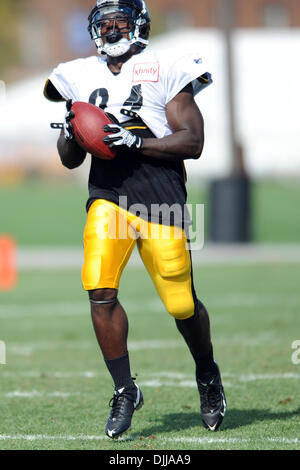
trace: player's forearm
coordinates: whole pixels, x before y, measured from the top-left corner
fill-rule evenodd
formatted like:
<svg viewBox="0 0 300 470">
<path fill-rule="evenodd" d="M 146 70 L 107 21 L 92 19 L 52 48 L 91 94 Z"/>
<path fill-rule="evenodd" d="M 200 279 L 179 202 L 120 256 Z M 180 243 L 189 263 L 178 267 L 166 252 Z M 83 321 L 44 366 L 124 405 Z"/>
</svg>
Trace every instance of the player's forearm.
<svg viewBox="0 0 300 470">
<path fill-rule="evenodd" d="M 79 167 L 84 161 L 86 156 L 86 152 L 79 146 L 75 140 L 68 142 L 64 137 L 63 132 L 59 138 L 57 143 L 57 147 L 60 158 L 63 165 L 69 169 L 73 169 Z"/>
<path fill-rule="evenodd" d="M 183 130 L 163 138 L 159 139 L 152 138 L 143 140 L 143 144 L 140 151 L 143 155 L 162 160 L 176 161 L 180 161 L 188 159 L 196 159 L 201 156 L 204 144 L 204 138 L 203 134 L 199 135 L 194 135 L 189 132 L 191 131 Z"/>
</svg>

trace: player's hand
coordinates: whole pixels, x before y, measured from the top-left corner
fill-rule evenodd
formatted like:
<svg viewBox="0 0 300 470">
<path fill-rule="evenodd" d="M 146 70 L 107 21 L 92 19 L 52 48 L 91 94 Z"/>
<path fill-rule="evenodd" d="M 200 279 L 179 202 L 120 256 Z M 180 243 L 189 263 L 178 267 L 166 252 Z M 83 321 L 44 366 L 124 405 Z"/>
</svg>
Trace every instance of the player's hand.
<svg viewBox="0 0 300 470">
<path fill-rule="evenodd" d="M 124 129 L 119 125 L 115 124 L 108 124 L 103 127 L 104 131 L 111 134 L 103 138 L 103 142 L 111 148 L 122 146 L 126 146 L 129 150 L 137 150 L 141 149 L 143 141 L 141 137 L 136 136 L 128 130 Z"/>
<path fill-rule="evenodd" d="M 73 140 L 75 138 L 74 136 L 74 132 L 73 127 L 71 121 L 75 116 L 74 112 L 70 110 L 72 106 L 72 101 L 71 99 L 67 101 L 66 105 L 67 111 L 65 115 L 64 128 L 64 134 L 65 140 L 69 142 Z"/>
</svg>

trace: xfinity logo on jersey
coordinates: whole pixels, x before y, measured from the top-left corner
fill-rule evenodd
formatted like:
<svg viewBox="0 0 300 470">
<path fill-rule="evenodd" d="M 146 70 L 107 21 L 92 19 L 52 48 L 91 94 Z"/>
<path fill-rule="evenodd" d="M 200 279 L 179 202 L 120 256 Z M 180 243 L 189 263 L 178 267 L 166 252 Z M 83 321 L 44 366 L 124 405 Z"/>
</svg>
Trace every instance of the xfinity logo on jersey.
<svg viewBox="0 0 300 470">
<path fill-rule="evenodd" d="M 140 82 L 158 82 L 159 80 L 159 74 L 160 66 L 158 62 L 157 63 L 153 63 L 135 64 L 133 71 L 133 77 L 132 81 L 135 83 Z"/>
</svg>

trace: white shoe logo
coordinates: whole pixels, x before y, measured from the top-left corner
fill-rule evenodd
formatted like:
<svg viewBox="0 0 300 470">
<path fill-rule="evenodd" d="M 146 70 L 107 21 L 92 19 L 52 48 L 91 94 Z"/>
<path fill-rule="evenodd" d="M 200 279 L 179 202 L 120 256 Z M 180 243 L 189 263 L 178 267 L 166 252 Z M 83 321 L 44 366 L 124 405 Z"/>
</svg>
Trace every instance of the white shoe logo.
<svg viewBox="0 0 300 470">
<path fill-rule="evenodd" d="M 136 400 L 134 404 L 134 408 L 136 408 L 138 406 L 140 399 L 140 390 L 138 386 L 136 384 L 137 390 L 137 396 Z"/>
</svg>

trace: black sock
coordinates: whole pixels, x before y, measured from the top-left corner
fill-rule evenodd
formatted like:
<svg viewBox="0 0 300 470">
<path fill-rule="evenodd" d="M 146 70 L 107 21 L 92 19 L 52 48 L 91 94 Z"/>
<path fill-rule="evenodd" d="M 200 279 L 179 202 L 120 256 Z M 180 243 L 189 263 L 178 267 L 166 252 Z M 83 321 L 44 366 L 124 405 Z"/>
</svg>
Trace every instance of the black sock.
<svg viewBox="0 0 300 470">
<path fill-rule="evenodd" d="M 208 313 L 204 305 L 197 299 L 195 307 L 195 312 L 193 316 L 185 320 L 176 320 L 176 324 L 178 329 L 187 343 L 196 365 L 196 373 L 197 377 L 204 381 L 217 374 L 218 370 L 213 358 L 213 349 L 210 336 L 210 325 Z"/>
<path fill-rule="evenodd" d="M 133 378 L 132 380 L 130 369 L 129 357 L 128 352 L 127 354 L 118 358 L 111 360 L 105 360 L 106 365 L 113 379 L 116 389 L 119 389 L 123 387 L 133 387 L 134 385 Z"/>
<path fill-rule="evenodd" d="M 195 360 L 196 368 L 196 376 L 198 380 L 199 378 L 201 382 L 205 383 L 207 382 L 214 376 L 218 373 L 218 369 L 213 357 L 213 349 L 212 346 L 210 351 L 206 356 L 200 357 Z"/>
</svg>

